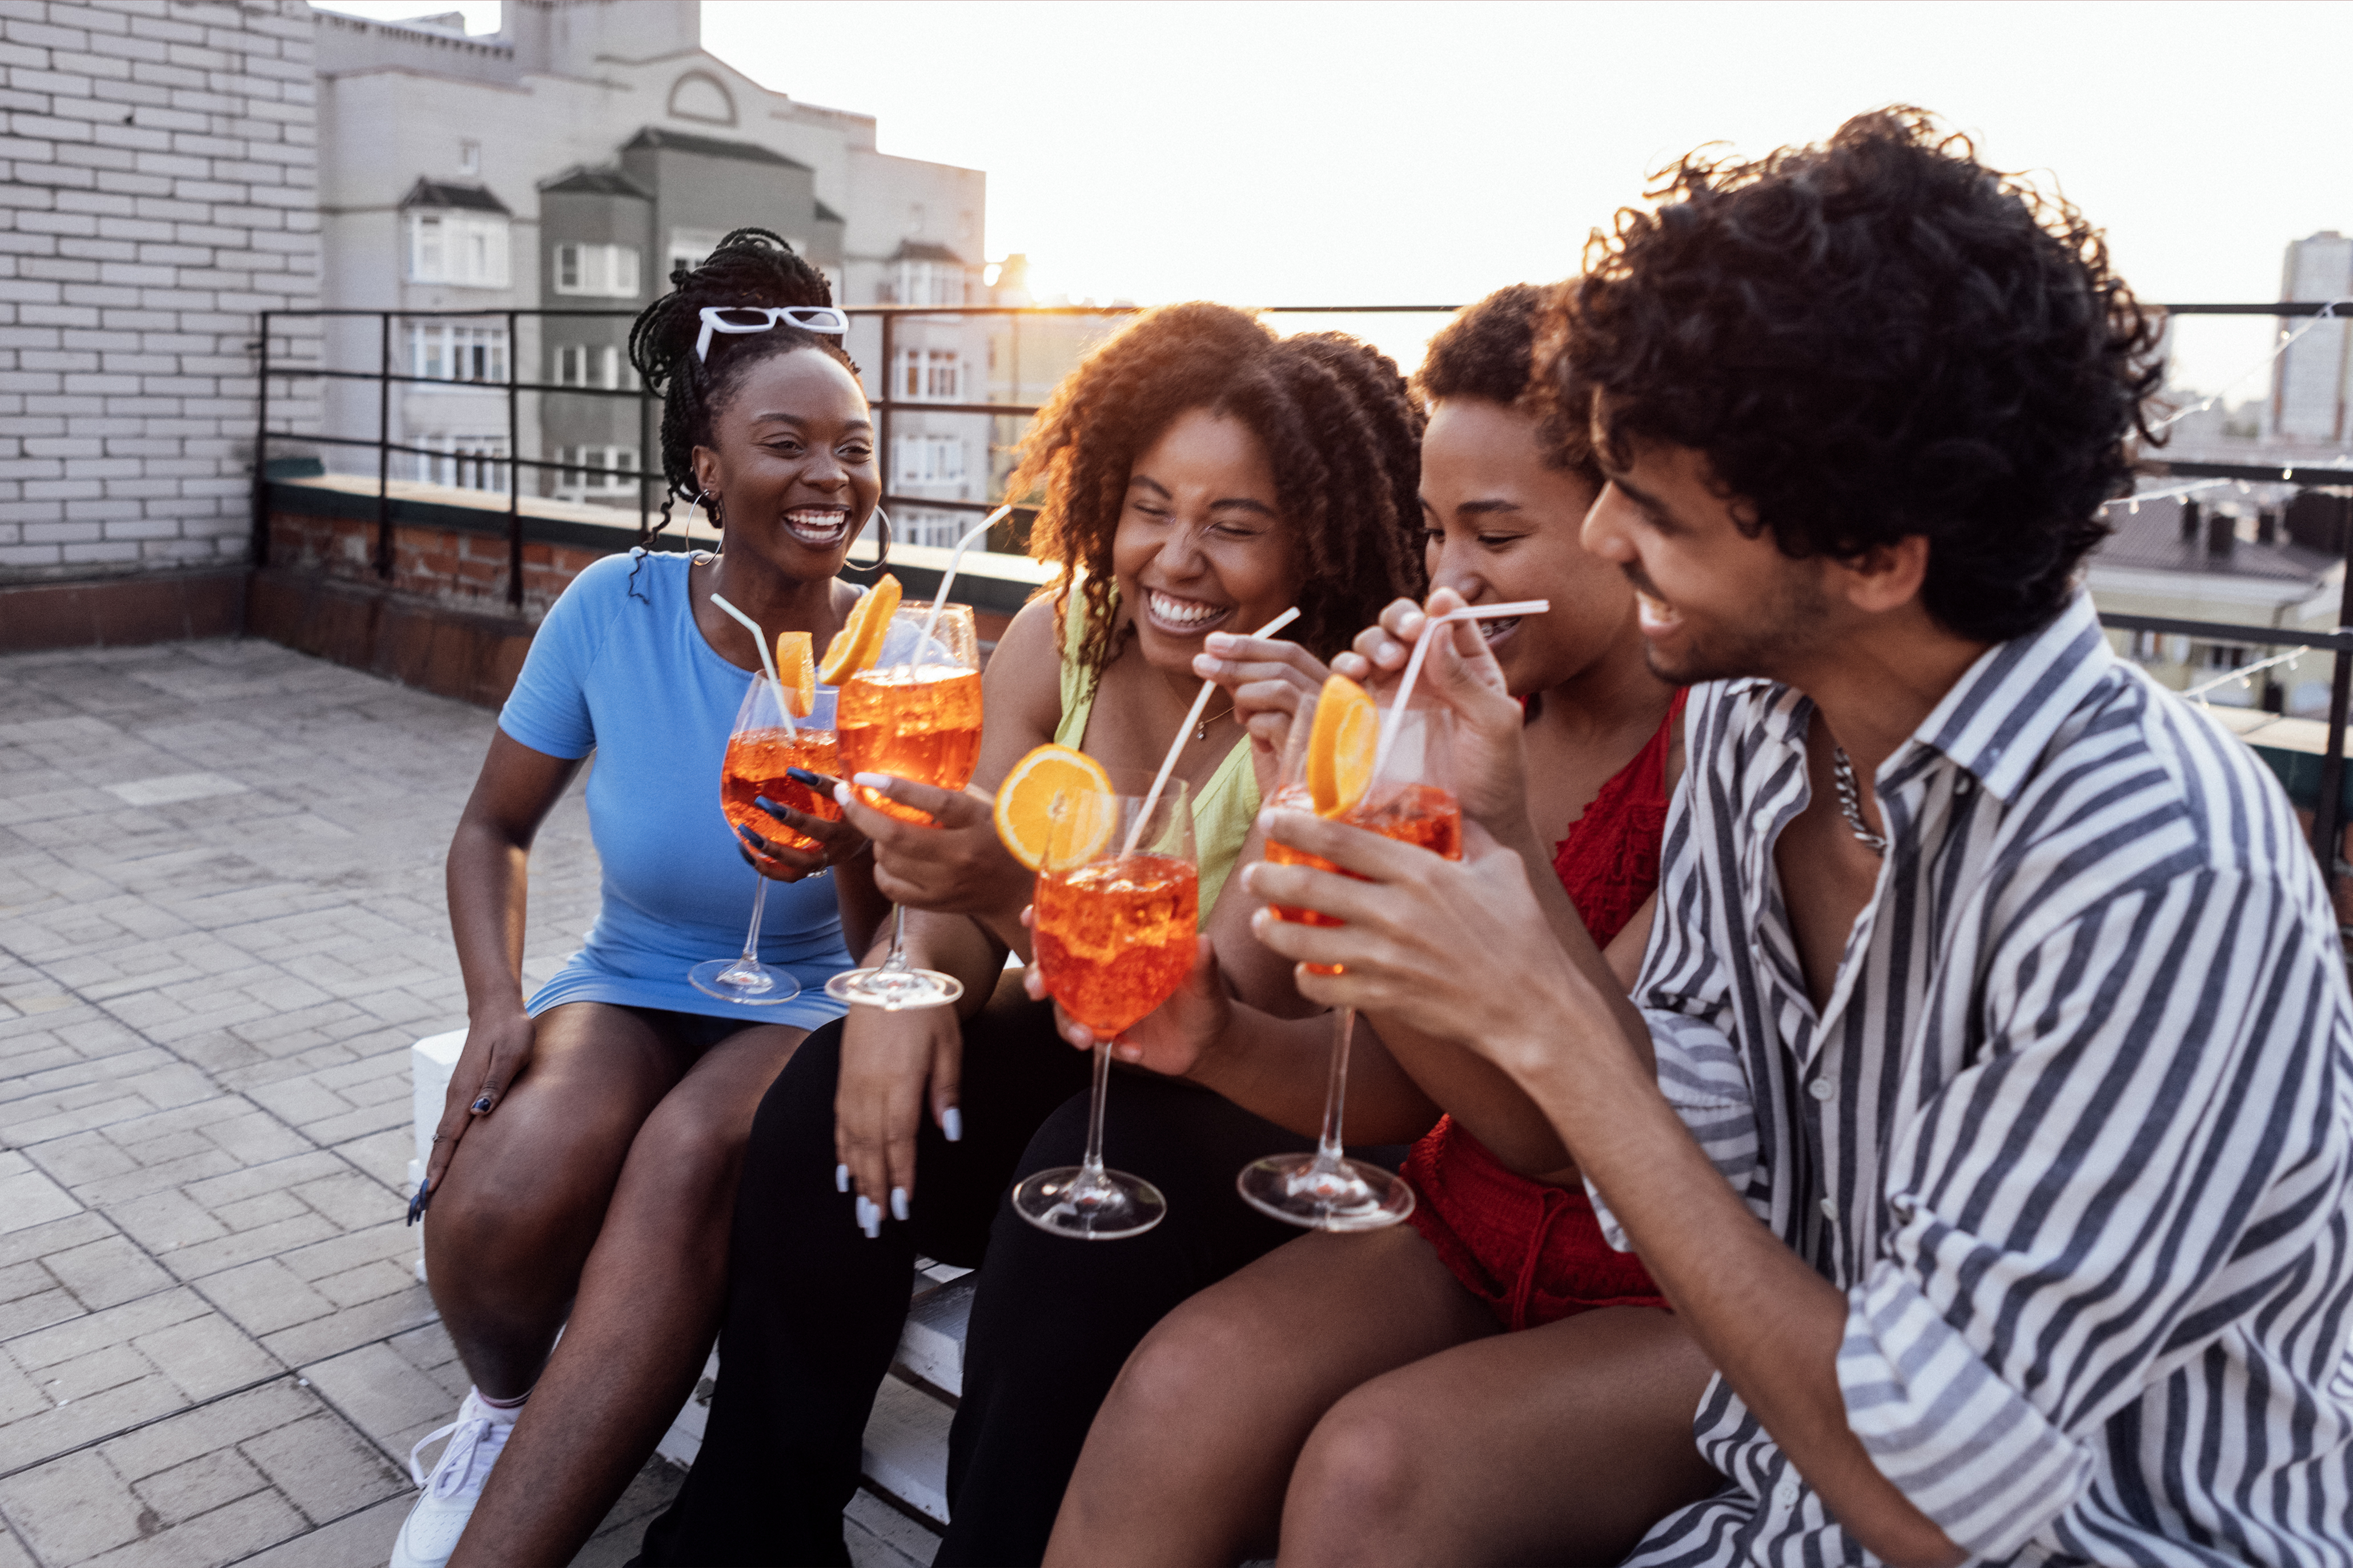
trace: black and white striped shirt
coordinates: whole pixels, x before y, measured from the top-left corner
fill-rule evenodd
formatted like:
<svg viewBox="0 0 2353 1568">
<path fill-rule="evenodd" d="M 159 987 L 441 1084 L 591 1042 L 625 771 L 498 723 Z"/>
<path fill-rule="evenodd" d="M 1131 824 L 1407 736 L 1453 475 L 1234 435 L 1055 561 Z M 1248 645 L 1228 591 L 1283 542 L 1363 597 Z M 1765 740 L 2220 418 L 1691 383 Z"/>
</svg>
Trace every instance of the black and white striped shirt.
<svg viewBox="0 0 2353 1568">
<path fill-rule="evenodd" d="M 1703 1148 L 1774 1233 L 1847 1293 L 1850 1315 L 1836 1369 L 1852 1425 L 1882 1471 L 1964 1549 L 1978 1559 L 2133 1564 L 2353 1564 L 2353 1382 L 2343 1363 L 2353 1317 L 2353 1015 L 2335 921 L 2314 859 L 2276 784 L 2242 744 L 2114 656 L 2083 596 L 2042 632 L 1990 648 L 1876 775 L 1890 849 L 1820 1015 L 1810 1003 L 1771 860 L 1776 837 L 1810 798 L 1803 747 L 1812 704 L 1791 689 L 1753 680 L 1704 689 L 1691 705 L 1690 770 L 1668 821 L 1655 931 L 1636 994 L 1656 1039 L 1662 1084 Z M 1720 1377 L 1694 1418 L 1702 1452 L 1733 1484 L 1659 1523 L 1630 1561 L 1643 1565 L 1868 1562 Z"/>
</svg>

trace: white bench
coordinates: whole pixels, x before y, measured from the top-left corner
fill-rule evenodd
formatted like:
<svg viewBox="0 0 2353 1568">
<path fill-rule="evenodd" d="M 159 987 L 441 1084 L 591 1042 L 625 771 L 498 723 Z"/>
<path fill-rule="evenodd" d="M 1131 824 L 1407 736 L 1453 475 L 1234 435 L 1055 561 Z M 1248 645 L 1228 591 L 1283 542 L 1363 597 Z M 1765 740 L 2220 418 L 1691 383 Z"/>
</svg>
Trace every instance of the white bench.
<svg viewBox="0 0 2353 1568">
<path fill-rule="evenodd" d="M 913 1285 L 914 1298 L 892 1374 L 883 1381 L 864 1436 L 862 1470 L 870 1487 L 919 1514 L 944 1526 L 947 1431 L 962 1380 L 963 1347 L 975 1283 L 968 1271 L 920 1259 Z M 448 1083 L 466 1037 L 462 1029 L 421 1038 L 411 1048 L 415 1149 L 404 1196 L 412 1196 L 423 1178 L 434 1132 L 442 1114 Z M 691 1465 L 701 1445 L 719 1363 L 714 1350 L 700 1381 L 657 1447 L 661 1456 L 682 1467 Z M 416 1273 L 426 1279 L 421 1227 Z"/>
</svg>

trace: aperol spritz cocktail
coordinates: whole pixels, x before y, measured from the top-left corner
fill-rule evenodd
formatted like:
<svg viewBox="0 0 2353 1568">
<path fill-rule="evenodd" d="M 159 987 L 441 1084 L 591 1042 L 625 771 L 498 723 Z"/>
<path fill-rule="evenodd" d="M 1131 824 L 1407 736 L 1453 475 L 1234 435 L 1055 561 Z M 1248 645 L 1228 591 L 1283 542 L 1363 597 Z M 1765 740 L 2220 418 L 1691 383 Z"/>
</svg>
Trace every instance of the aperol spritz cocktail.
<svg viewBox="0 0 2353 1568">
<path fill-rule="evenodd" d="M 1104 1166 L 1102 1150 L 1111 1041 L 1159 1007 L 1183 984 L 1192 969 L 1198 931 L 1199 890 L 1189 803 L 1183 780 L 1170 780 L 1146 811 L 1147 795 L 1073 792 L 1056 799 L 1033 900 L 1033 952 L 1039 977 L 1066 1016 L 1087 1026 L 1096 1038 L 1088 1142 L 1082 1165 L 1041 1171 L 1020 1183 L 1012 1193 L 1016 1213 L 1044 1230 L 1078 1239 L 1116 1239 L 1147 1231 L 1166 1215 L 1166 1199 L 1149 1182 Z"/>
<path fill-rule="evenodd" d="M 1342 1137 L 1347 1062 L 1356 1009 L 1335 1009 L 1335 1037 L 1321 1138 L 1314 1154 L 1271 1155 L 1244 1168 L 1236 1184 L 1246 1202 L 1271 1215 L 1303 1226 L 1339 1231 L 1372 1229 L 1397 1223 L 1412 1213 L 1412 1188 L 1390 1172 L 1345 1158 Z M 1332 814 L 1333 819 L 1458 860 L 1461 853 L 1461 816 L 1446 765 L 1451 743 L 1451 714 L 1440 707 L 1416 705 L 1402 711 L 1382 709 L 1378 725 L 1389 737 L 1386 756 L 1358 801 Z M 1314 701 L 1293 715 L 1281 785 L 1268 802 L 1271 807 L 1313 812 L 1314 805 L 1305 779 L 1307 742 L 1313 726 Z M 1331 863 L 1269 838 L 1264 850 L 1267 862 L 1336 870 Z M 1304 908 L 1275 905 L 1280 919 L 1329 928 L 1345 922 Z M 1313 973 L 1339 973 L 1338 966 L 1310 964 Z"/>
<path fill-rule="evenodd" d="M 923 663 L 902 668 L 878 667 L 855 674 L 841 690 L 839 732 L 841 757 L 851 773 L 880 773 L 959 791 L 970 780 L 980 752 L 983 708 L 980 675 L 973 669 L 946 664 Z M 930 815 L 860 786 L 856 792 L 861 803 L 902 820 L 929 825 Z"/>
<path fill-rule="evenodd" d="M 842 812 L 832 797 L 790 778 L 787 769 L 797 768 L 830 777 L 839 773 L 837 732 L 830 727 L 816 728 L 814 714 L 793 731 L 776 727 L 740 733 L 731 739 L 723 766 L 723 809 L 736 832 L 800 850 L 817 848 L 817 840 L 786 826 L 755 804 L 761 797 L 807 815 L 839 821 Z M 821 689 L 820 700 L 830 700 L 834 693 Z"/>
<path fill-rule="evenodd" d="M 1166 856 L 1139 853 L 1101 860 L 1064 872 L 1041 872 L 1034 895 L 1033 947 L 1043 983 L 1067 1014 L 1106 1041 L 1133 1026 L 1173 994 L 1191 970 L 1198 925 L 1198 876 L 1193 865 Z"/>
<path fill-rule="evenodd" d="M 1385 791 L 1367 791 L 1367 798 L 1337 814 L 1333 819 L 1430 850 L 1450 860 L 1461 858 L 1461 820 L 1459 804 L 1450 790 L 1426 784 L 1408 784 Z M 1303 865 L 1327 871 L 1338 869 L 1324 859 L 1270 840 L 1265 846 L 1265 859 L 1272 864 Z M 1279 788 L 1267 803 L 1273 808 L 1313 811 L 1313 800 L 1305 784 L 1289 784 Z M 1278 919 L 1328 928 L 1345 923 L 1320 912 L 1290 906 L 1272 905 Z M 1338 973 L 1338 966 L 1309 965 L 1314 973 Z"/>
<path fill-rule="evenodd" d="M 690 983 L 708 994 L 744 1005 L 775 1005 L 799 995 L 799 983 L 791 973 L 759 962 L 757 950 L 769 879 L 784 868 L 748 839 L 802 849 L 817 848 L 817 843 L 757 806 L 758 796 L 813 816 L 839 820 L 839 806 L 786 776 L 785 768 L 796 766 L 829 773 L 833 771 L 836 692 L 819 687 L 810 715 L 787 721 L 779 687 L 764 674 L 755 675 L 743 701 L 722 761 L 721 804 L 723 816 L 755 864 L 755 895 L 743 952 L 733 960 L 716 959 L 699 963 L 689 971 Z"/>
<path fill-rule="evenodd" d="M 970 607 L 948 603 L 934 609 L 930 602 L 902 602 L 894 612 L 875 664 L 852 675 L 841 688 L 838 713 L 839 760 L 848 774 L 883 773 L 955 792 L 965 788 L 978 759 L 982 728 L 982 699 L 976 633 Z M 951 1004 L 963 994 L 963 984 L 950 974 L 912 967 L 904 954 L 904 908 L 894 908 L 892 946 L 883 964 L 837 974 L 827 984 L 828 994 L 841 1002 L 892 1009 Z M 930 826 L 930 815 L 853 783 L 860 803 L 907 822 Z"/>
</svg>

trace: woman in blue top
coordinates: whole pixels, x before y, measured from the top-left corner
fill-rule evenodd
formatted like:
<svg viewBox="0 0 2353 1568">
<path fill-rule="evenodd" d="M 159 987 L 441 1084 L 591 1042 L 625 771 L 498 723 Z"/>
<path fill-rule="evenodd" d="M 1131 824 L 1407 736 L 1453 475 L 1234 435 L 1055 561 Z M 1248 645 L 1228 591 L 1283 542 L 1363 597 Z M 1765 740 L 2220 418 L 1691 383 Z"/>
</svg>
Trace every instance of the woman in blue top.
<svg viewBox="0 0 2353 1568">
<path fill-rule="evenodd" d="M 647 1426 L 617 1436 L 631 1455 L 648 1450 L 689 1390 L 647 1345 L 712 1340 L 721 1313 L 728 1230 L 744 1142 L 762 1096 L 807 1032 L 841 1014 L 821 985 L 869 943 L 878 915 L 867 877 L 838 894 L 829 868 L 865 847 L 854 829 L 781 811 L 781 819 L 820 841 L 811 853 L 774 845 L 759 869 L 773 879 L 759 956 L 801 979 L 799 999 L 754 1009 L 705 996 L 686 982 L 692 963 L 737 952 L 755 883 L 719 803 L 721 762 L 739 705 L 762 662 L 752 634 L 708 603 L 717 592 L 775 634 L 805 630 L 824 648 L 859 595 L 836 575 L 881 495 L 874 433 L 852 363 L 823 278 L 765 230 L 738 230 L 638 320 L 631 357 L 666 400 L 662 436 L 665 477 L 725 530 L 721 555 L 628 552 L 584 571 L 546 616 L 506 708 L 448 857 L 448 898 L 470 1019 L 422 1194 L 429 1279 L 436 1303 L 474 1385 L 392 1553 L 395 1568 L 438 1568 L 455 1550 L 512 1427 Z M 526 1003 L 521 981 L 528 850 L 537 827 L 593 750 L 586 802 L 603 873 L 601 910 L 581 950 Z M 530 1562 L 532 1545 L 498 1530 L 501 1496 L 543 1518 L 572 1487 L 603 1485 L 592 1463 L 537 1467 L 520 1447 L 467 1543 L 479 1561 Z M 704 308 L 800 307 L 755 331 L 741 314 L 705 327 Z"/>
</svg>

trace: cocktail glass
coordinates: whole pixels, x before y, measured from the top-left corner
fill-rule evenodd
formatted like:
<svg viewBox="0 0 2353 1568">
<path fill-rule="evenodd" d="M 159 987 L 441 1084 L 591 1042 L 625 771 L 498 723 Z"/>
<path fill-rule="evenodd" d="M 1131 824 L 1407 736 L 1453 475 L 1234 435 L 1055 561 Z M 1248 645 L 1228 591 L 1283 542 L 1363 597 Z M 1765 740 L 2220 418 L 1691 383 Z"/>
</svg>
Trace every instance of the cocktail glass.
<svg viewBox="0 0 2353 1568">
<path fill-rule="evenodd" d="M 1254 1207 L 1287 1223 L 1330 1231 L 1368 1230 L 1395 1224 L 1410 1215 L 1415 1200 L 1411 1186 L 1390 1172 L 1344 1157 L 1342 1135 L 1347 1068 L 1356 1009 L 1343 1006 L 1335 1011 L 1335 1035 L 1320 1139 L 1314 1153 L 1270 1155 L 1245 1167 L 1236 1180 L 1241 1196 Z M 1446 763 L 1451 752 L 1451 714 L 1441 707 L 1414 705 L 1401 711 L 1381 709 L 1382 731 L 1395 732 L 1379 772 L 1356 804 L 1335 815 L 1335 819 L 1459 860 L 1461 852 L 1461 813 Z M 1268 804 L 1304 811 L 1314 809 L 1305 779 L 1306 742 L 1313 725 L 1314 702 L 1311 698 L 1293 718 L 1280 785 Z M 1268 862 L 1335 870 L 1331 863 L 1269 839 L 1264 854 Z M 1345 923 L 1312 910 L 1277 905 L 1273 910 L 1280 919 L 1327 927 Z M 1317 973 L 1338 973 L 1335 967 L 1315 965 Z"/>
<path fill-rule="evenodd" d="M 842 814 L 836 802 L 788 778 L 786 769 L 796 767 L 829 775 L 836 772 L 836 692 L 818 688 L 812 713 L 787 727 L 776 686 L 765 674 L 755 675 L 741 706 L 722 763 L 722 807 L 740 840 L 746 835 L 795 848 L 815 848 L 816 841 L 786 826 L 754 804 L 760 796 L 810 815 L 839 821 Z M 798 996 L 801 985 L 789 973 L 760 963 L 757 948 L 770 877 L 755 875 L 755 896 L 744 951 L 738 958 L 708 960 L 689 970 L 690 983 L 705 994 L 744 1005 L 776 1005 Z M 769 859 L 747 842 L 744 847 L 760 862 Z"/>
<path fill-rule="evenodd" d="M 931 604 L 908 602 L 896 610 L 878 662 L 843 683 L 839 710 L 839 759 L 847 774 L 884 773 L 958 792 L 969 782 L 980 750 L 982 699 L 976 629 L 969 606 L 944 604 L 926 637 Z M 828 994 L 845 1003 L 894 1009 L 952 1004 L 964 993 L 962 984 L 950 974 L 911 967 L 903 952 L 904 907 L 894 908 L 892 949 L 881 965 L 839 973 L 827 983 Z M 929 815 L 854 784 L 860 803 L 908 822 L 930 824 Z"/>
<path fill-rule="evenodd" d="M 1118 1239 L 1148 1231 L 1166 1215 L 1166 1199 L 1151 1183 L 1103 1164 L 1103 1142 L 1111 1041 L 1156 1009 L 1184 983 L 1193 965 L 1198 926 L 1198 878 L 1189 802 L 1183 780 L 1171 780 L 1146 813 L 1145 793 L 1113 795 L 1078 791 L 1057 797 L 1034 896 L 1032 929 L 1034 956 L 1043 984 L 1067 1014 L 1095 1035 L 1089 1131 L 1082 1164 L 1038 1172 L 1015 1186 L 1012 1206 L 1028 1222 L 1058 1236 L 1087 1240 Z"/>
</svg>

